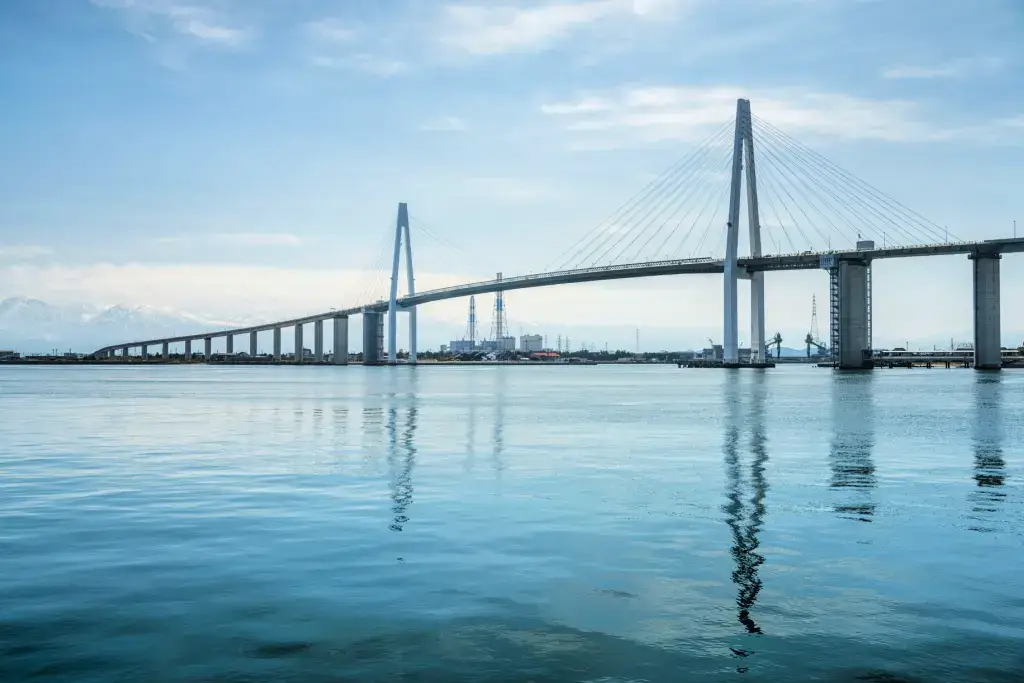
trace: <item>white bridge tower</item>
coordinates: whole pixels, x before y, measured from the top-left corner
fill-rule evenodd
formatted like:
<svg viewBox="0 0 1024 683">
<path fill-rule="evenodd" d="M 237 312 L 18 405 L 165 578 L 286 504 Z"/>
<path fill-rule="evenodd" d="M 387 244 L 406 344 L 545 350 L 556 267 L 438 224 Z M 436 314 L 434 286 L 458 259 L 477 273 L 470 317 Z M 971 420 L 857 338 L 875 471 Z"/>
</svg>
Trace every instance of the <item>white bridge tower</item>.
<svg viewBox="0 0 1024 683">
<path fill-rule="evenodd" d="M 724 361 L 727 365 L 739 363 L 738 346 L 738 319 L 737 284 L 739 279 L 749 279 L 751 284 L 751 363 L 765 363 L 764 282 L 764 272 L 741 273 L 737 263 L 741 194 L 744 167 L 746 172 L 746 182 L 750 256 L 755 257 L 761 256 L 761 244 L 751 111 L 749 100 L 739 99 L 737 103 L 729 212 L 727 227 L 727 242 L 724 269 Z"/>
<path fill-rule="evenodd" d="M 415 291 L 412 253 L 409 232 L 409 220 L 407 204 L 403 202 L 399 204 L 396 225 L 390 293 L 388 311 L 388 363 L 392 365 L 397 364 L 397 339 L 396 335 L 398 306 L 397 302 L 398 294 L 398 283 L 401 251 L 404 237 L 408 291 L 407 295 L 413 295 Z M 414 306 L 408 308 L 409 320 L 409 363 L 416 363 L 417 355 L 417 339 L 416 310 Z"/>
</svg>

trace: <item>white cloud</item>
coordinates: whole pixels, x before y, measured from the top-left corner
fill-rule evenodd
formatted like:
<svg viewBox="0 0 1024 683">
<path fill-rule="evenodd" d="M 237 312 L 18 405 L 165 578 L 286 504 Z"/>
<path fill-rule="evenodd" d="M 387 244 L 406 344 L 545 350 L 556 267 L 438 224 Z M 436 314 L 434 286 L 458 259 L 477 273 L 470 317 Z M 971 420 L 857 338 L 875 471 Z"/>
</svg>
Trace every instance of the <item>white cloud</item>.
<svg viewBox="0 0 1024 683">
<path fill-rule="evenodd" d="M 558 1 L 527 5 L 515 2 L 496 2 L 492 4 L 454 4 L 446 6 L 439 39 L 446 46 L 475 55 L 492 55 L 520 51 L 536 51 L 546 49 L 584 27 L 604 20 L 663 19 L 689 3 L 682 0 L 581 0 L 576 2 Z"/>
<path fill-rule="evenodd" d="M 225 13 L 211 6 L 181 3 L 174 0 L 90 0 L 95 6 L 121 11 L 124 15 L 127 29 L 151 42 L 160 42 L 165 39 L 186 38 L 200 44 L 230 48 L 238 48 L 256 37 L 252 27 L 238 25 L 227 17 Z"/>
<path fill-rule="evenodd" d="M 485 196 L 498 201 L 519 203 L 520 202 L 531 202 L 543 197 L 547 194 L 544 189 L 531 182 L 517 178 L 505 177 L 486 177 L 467 178 L 466 183 L 475 194 Z"/>
<path fill-rule="evenodd" d="M 979 58 L 967 58 L 950 61 L 930 66 L 910 65 L 903 65 L 886 68 L 882 73 L 882 77 L 888 79 L 915 79 L 960 78 L 987 71 L 992 71 L 1001 67 L 1003 63 L 1001 59 L 993 57 L 983 57 Z"/>
<path fill-rule="evenodd" d="M 335 18 L 325 18 L 320 20 L 307 23 L 304 28 L 307 36 L 314 40 L 332 43 L 350 43 L 357 40 L 359 33 L 352 25 Z"/>
<path fill-rule="evenodd" d="M 454 116 L 445 116 L 427 123 L 421 126 L 421 130 L 427 131 L 450 132 L 460 132 L 468 130 L 468 124 L 464 119 Z"/>
<path fill-rule="evenodd" d="M 351 70 L 382 77 L 392 77 L 404 73 L 409 70 L 409 65 L 402 61 L 365 53 L 359 53 L 354 55 L 337 57 L 320 55 L 312 57 L 311 61 L 314 66 L 325 68 Z"/>
<path fill-rule="evenodd" d="M 0 259 L 11 260 L 28 260 L 53 254 L 53 250 L 49 247 L 38 245 L 0 245 Z"/>
<path fill-rule="evenodd" d="M 297 235 L 285 233 L 214 233 L 206 235 L 177 237 L 162 237 L 155 240 L 158 244 L 190 244 L 198 242 L 209 244 L 256 247 L 272 246 L 277 247 L 293 247 L 303 245 L 303 240 Z"/>
<path fill-rule="evenodd" d="M 737 98 L 749 98 L 754 114 L 787 131 L 841 137 L 851 139 L 916 140 L 941 138 L 948 135 L 923 123 L 916 104 L 901 100 L 873 100 L 844 94 L 815 92 L 797 88 L 767 90 L 722 86 L 695 87 L 677 86 L 631 87 L 603 93 L 585 93 L 572 100 L 545 104 L 541 108 L 542 113 L 560 121 L 564 129 L 590 138 L 596 146 L 625 146 L 669 140 L 698 140 L 735 115 Z"/>
</svg>

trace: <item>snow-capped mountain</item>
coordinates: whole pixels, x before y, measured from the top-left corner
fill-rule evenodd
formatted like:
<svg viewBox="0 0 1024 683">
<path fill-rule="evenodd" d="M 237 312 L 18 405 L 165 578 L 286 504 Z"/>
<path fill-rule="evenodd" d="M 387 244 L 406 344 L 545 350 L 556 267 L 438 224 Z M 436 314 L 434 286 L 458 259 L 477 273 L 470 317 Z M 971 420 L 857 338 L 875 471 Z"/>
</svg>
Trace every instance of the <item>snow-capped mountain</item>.
<svg viewBox="0 0 1024 683">
<path fill-rule="evenodd" d="M 189 314 L 162 310 L 147 306 L 129 307 L 118 305 L 102 308 L 80 303 L 58 304 L 22 297 L 13 297 L 0 301 L 0 349 L 11 349 L 26 353 L 40 352 L 55 349 L 87 352 L 108 344 L 131 340 L 193 333 L 244 325 L 245 322 L 207 319 Z"/>
</svg>

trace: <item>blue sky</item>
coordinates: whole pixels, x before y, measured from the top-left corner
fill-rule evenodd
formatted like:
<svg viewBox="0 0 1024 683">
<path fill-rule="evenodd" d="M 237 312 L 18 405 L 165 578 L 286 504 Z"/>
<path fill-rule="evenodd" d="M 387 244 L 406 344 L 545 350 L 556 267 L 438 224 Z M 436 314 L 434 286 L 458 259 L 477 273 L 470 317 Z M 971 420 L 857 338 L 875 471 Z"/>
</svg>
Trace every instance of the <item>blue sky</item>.
<svg viewBox="0 0 1024 683">
<path fill-rule="evenodd" d="M 605 0 L 432 2 L 409 0 L 88 0 L 61 2 L 13 0 L 0 4 L 0 99 L 4 104 L 0 162 L 0 295 L 158 306 L 230 318 L 284 316 L 349 303 L 363 291 L 398 202 L 408 200 L 413 217 L 460 248 L 457 252 L 414 229 L 419 288 L 489 275 L 539 270 L 733 113 L 737 96 L 750 97 L 754 112 L 963 239 L 1008 236 L 1015 218 L 1024 226 L 1022 50 L 1024 7 L 1015 0 Z M 704 277 L 585 286 L 515 294 L 508 303 L 513 324 L 553 335 L 580 330 L 593 341 L 632 346 L 633 328 L 651 329 L 651 344 L 689 346 L 720 329 L 721 281 Z M 877 266 L 875 340 L 963 338 L 970 329 L 970 270 L 964 257 Z M 779 277 L 768 284 L 768 327 L 793 340 L 807 331 L 811 292 L 826 297 L 827 280 L 820 272 Z M 423 310 L 421 338 L 432 346 L 462 332 L 466 302 L 450 302 Z M 1016 256 L 1003 259 L 1004 331 L 1017 335 L 1024 309 L 1012 296 L 1024 283 Z"/>
</svg>

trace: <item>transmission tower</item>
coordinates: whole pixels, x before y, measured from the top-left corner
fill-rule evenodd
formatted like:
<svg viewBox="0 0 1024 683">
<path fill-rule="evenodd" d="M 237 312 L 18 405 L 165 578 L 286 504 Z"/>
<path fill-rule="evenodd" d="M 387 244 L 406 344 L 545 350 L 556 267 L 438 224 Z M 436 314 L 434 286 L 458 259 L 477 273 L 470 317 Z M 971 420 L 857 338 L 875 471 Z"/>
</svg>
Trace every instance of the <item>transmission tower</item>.
<svg viewBox="0 0 1024 683">
<path fill-rule="evenodd" d="M 475 296 L 471 296 L 469 303 L 469 311 L 467 325 L 467 339 L 473 345 L 474 349 L 476 345 L 477 323 L 475 301 Z"/>
<path fill-rule="evenodd" d="M 507 333 L 507 322 L 503 299 L 503 291 L 499 290 L 495 293 L 495 299 L 491 331 L 492 337 L 495 341 L 503 339 Z M 502 273 L 498 272 L 495 280 L 502 281 Z"/>
<path fill-rule="evenodd" d="M 814 341 L 819 341 L 820 337 L 818 325 L 816 303 L 816 295 L 812 295 L 812 314 L 809 332 Z"/>
</svg>

